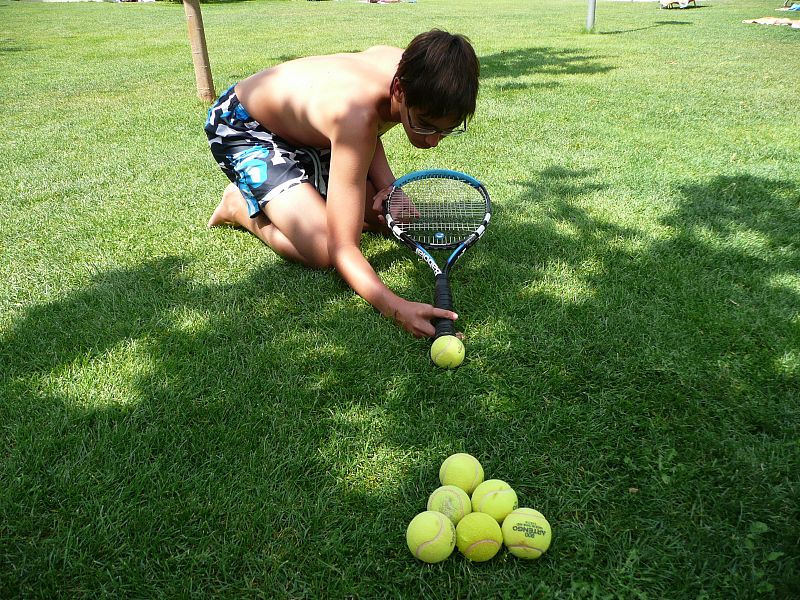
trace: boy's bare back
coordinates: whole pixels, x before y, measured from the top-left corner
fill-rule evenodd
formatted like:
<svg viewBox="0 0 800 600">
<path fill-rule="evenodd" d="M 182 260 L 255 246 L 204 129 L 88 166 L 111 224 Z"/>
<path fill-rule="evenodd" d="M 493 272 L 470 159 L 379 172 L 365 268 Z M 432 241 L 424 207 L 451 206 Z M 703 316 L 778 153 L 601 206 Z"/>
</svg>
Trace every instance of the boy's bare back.
<svg viewBox="0 0 800 600">
<path fill-rule="evenodd" d="M 389 120 L 390 86 L 403 50 L 388 46 L 376 46 L 359 53 L 318 56 L 296 59 L 259 72 L 239 83 L 236 88 L 236 93 L 250 114 L 266 128 L 290 142 L 297 145 L 323 148 L 331 146 L 331 140 L 338 125 L 345 121 L 380 135 L 394 123 Z"/>
</svg>

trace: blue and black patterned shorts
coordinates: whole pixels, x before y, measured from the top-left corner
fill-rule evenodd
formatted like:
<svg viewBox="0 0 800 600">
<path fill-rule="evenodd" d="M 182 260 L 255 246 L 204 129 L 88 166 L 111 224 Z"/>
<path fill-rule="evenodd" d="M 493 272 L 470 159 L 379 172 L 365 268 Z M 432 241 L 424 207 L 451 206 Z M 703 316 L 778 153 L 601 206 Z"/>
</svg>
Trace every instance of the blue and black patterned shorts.
<svg viewBox="0 0 800 600">
<path fill-rule="evenodd" d="M 211 151 L 220 167 L 226 175 L 240 190 L 247 204 L 249 214 L 251 218 L 258 215 L 268 201 L 293 186 L 310 181 L 324 198 L 327 194 L 327 183 L 330 165 L 330 149 L 295 147 L 280 137 L 272 133 L 251 117 L 239 101 L 233 86 L 224 92 L 208 112 L 208 118 L 205 128 Z"/>
</svg>

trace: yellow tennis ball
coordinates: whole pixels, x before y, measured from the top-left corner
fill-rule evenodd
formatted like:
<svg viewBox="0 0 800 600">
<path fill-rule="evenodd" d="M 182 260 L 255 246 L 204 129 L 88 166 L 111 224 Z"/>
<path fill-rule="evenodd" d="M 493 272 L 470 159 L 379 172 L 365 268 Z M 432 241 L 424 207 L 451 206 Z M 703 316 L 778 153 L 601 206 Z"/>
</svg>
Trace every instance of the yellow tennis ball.
<svg viewBox="0 0 800 600">
<path fill-rule="evenodd" d="M 552 535 L 551 526 L 545 517 L 538 511 L 528 508 L 518 508 L 509 514 L 502 523 L 502 530 L 504 542 L 511 554 L 520 558 L 529 559 L 539 558 L 550 546 Z"/>
<path fill-rule="evenodd" d="M 456 528 L 456 542 L 460 552 L 468 559 L 475 562 L 482 562 L 487 561 L 494 557 L 501 548 L 503 539 L 501 529 L 496 520 L 487 514 L 473 512 L 461 519 Z"/>
<path fill-rule="evenodd" d="M 467 494 L 471 494 L 476 487 L 484 480 L 484 471 L 479 461 L 474 457 L 466 453 L 457 453 L 448 457 L 440 467 L 439 478 L 442 485 L 454 485 L 464 490 Z"/>
<path fill-rule="evenodd" d="M 444 335 L 436 339 L 433 343 L 431 347 L 430 353 L 432 361 L 438 366 L 444 368 L 455 368 L 461 365 L 463 361 L 465 353 L 464 346 L 460 339 L 452 335 Z"/>
<path fill-rule="evenodd" d="M 426 511 L 416 515 L 409 524 L 406 533 L 406 539 L 409 549 L 416 558 L 428 563 L 436 563 L 447 559 L 453 552 L 456 539 L 454 526 L 451 520 L 442 513 L 434 511 Z"/>
<path fill-rule="evenodd" d="M 444 514 L 456 525 L 464 516 L 472 511 L 470 498 L 465 491 L 458 487 L 453 485 L 446 485 L 438 488 L 430 495 L 427 505 L 428 511 L 437 511 Z"/>
<path fill-rule="evenodd" d="M 518 507 L 518 501 L 516 493 L 506 482 L 498 479 L 491 479 L 485 481 L 476 487 L 472 495 L 472 506 L 474 511 L 488 514 L 494 518 L 498 523 L 502 523 L 506 516 Z"/>
</svg>

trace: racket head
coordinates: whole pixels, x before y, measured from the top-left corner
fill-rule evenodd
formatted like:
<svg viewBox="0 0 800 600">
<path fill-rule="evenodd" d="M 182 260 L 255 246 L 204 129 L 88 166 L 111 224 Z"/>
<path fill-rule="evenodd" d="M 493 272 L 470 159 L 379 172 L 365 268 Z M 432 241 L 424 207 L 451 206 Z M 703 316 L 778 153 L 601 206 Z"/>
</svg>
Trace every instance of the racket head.
<svg viewBox="0 0 800 600">
<path fill-rule="evenodd" d="M 397 239 L 418 245 L 428 250 L 454 249 L 471 245 L 483 234 L 491 219 L 491 201 L 484 185 L 472 176 L 457 171 L 442 169 L 431 169 L 412 172 L 400 178 L 395 182 L 383 204 L 383 210 L 387 225 Z"/>
</svg>

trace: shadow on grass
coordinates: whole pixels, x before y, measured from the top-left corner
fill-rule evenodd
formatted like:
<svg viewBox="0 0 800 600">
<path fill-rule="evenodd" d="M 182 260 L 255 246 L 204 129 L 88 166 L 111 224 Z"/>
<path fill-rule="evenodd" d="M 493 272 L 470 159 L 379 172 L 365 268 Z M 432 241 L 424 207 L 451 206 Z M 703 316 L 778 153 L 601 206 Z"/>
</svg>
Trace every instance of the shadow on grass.
<svg viewBox="0 0 800 600">
<path fill-rule="evenodd" d="M 526 239 L 533 249 L 528 256 L 533 269 L 510 279 L 508 293 L 551 305 L 551 299 L 533 287 L 546 263 L 555 261 L 575 268 L 571 273 L 585 293 L 579 301 L 567 302 L 565 310 L 604 310 L 603 321 L 615 317 L 624 330 L 639 331 L 643 347 L 627 358 L 645 357 L 658 334 L 646 323 L 661 324 L 663 337 L 669 339 L 683 327 L 684 342 L 694 338 L 693 344 L 712 344 L 700 356 L 689 346 L 681 347 L 687 372 L 692 372 L 691 361 L 701 357 L 706 361 L 716 354 L 721 361 L 731 343 L 733 348 L 755 324 L 769 317 L 771 332 L 784 342 L 756 346 L 771 367 L 761 372 L 762 376 L 785 378 L 785 384 L 795 383 L 796 374 L 781 373 L 780 358 L 792 354 L 792 315 L 800 310 L 800 299 L 788 283 L 800 265 L 796 245 L 800 230 L 795 216 L 799 193 L 792 183 L 749 176 L 718 176 L 709 182 L 684 184 L 677 189 L 680 205 L 661 220 L 671 233 L 666 240 L 647 240 L 636 228 L 622 227 L 593 215 L 587 205 L 589 196 L 606 188 L 594 180 L 594 171 L 555 166 L 540 172 L 535 179 L 515 183 L 525 189 L 512 210 L 536 207 L 540 211 L 523 226 L 510 227 L 497 218 L 493 228 L 504 244 L 493 249 L 491 269 L 503 269 L 503 265 L 517 263 L 519 247 L 509 240 Z M 501 302 L 497 310 L 511 322 L 526 323 L 536 309 L 527 302 Z M 694 335 L 701 326 L 717 345 Z M 502 250 L 507 239 L 512 251 Z M 625 335 L 624 344 L 630 344 L 633 339 Z"/>
<path fill-rule="evenodd" d="M 0 583 L 7 594 L 48 593 L 66 589 L 111 587 L 155 591 L 149 577 L 160 572 L 159 593 L 178 594 L 185 585 L 174 566 L 178 545 L 194 549 L 185 569 L 198 564 L 207 575 L 204 588 L 223 592 L 231 583 L 226 575 L 235 571 L 240 586 L 243 564 L 249 581 L 286 569 L 286 550 L 304 542 L 295 536 L 298 522 L 314 516 L 318 490 L 336 486 L 320 448 L 330 436 L 328 423 L 333 406 L 357 388 L 359 396 L 368 392 L 346 379 L 363 380 L 357 355 L 358 336 L 347 345 L 335 335 L 337 319 L 365 320 L 347 309 L 327 310 L 322 300 L 343 290 L 331 273 L 310 273 L 289 265 L 254 271 L 249 278 L 231 285 L 197 285 L 183 276 L 189 264 L 173 255 L 130 268 L 97 273 L 85 288 L 54 302 L 31 308 L 0 340 L 0 437 L 4 454 L 2 506 L 4 517 Z M 118 566 L 125 582 L 110 583 L 102 573 L 85 571 L 84 556 L 104 557 Z M 283 277 L 303 278 L 306 291 L 322 285 L 319 297 L 302 299 L 284 293 Z M 237 542 L 213 542 L 206 536 L 224 523 Z M 74 531 L 71 547 L 58 549 L 69 530 Z M 301 573 L 278 577 L 290 585 Z M 221 555 L 205 544 L 227 549 Z M 331 553 L 339 542 L 334 531 Z M 139 565 L 124 571 L 131 560 Z M 28 544 L 38 539 L 34 553 Z"/>
<path fill-rule="evenodd" d="M 0 53 L 7 53 L 28 52 L 39 49 L 40 47 L 29 44 L 21 44 L 14 40 L 6 38 L 7 39 L 0 39 Z"/>
<path fill-rule="evenodd" d="M 587 54 L 583 50 L 573 49 L 558 49 L 543 47 L 524 48 L 480 57 L 482 82 L 494 79 L 523 77 L 536 74 L 549 75 L 590 75 L 610 72 L 616 67 L 601 63 L 600 57 Z M 525 85 L 518 82 L 514 85 Z"/>
<path fill-rule="evenodd" d="M 560 198 L 573 197 L 605 189 L 607 185 L 589 180 L 596 174 L 596 169 L 575 169 L 559 166 L 551 166 L 541 172 L 535 181 L 515 181 L 514 184 L 530 189 L 530 194 L 526 197 L 531 200 L 546 197 L 556 197 Z"/>
<path fill-rule="evenodd" d="M 475 452 L 484 462 L 486 474 L 513 482 L 522 503 L 535 504 L 558 523 L 557 555 L 576 579 L 593 580 L 597 557 L 587 529 L 601 535 L 626 527 L 634 538 L 629 545 L 610 543 L 620 555 L 636 552 L 639 573 L 668 588 L 679 583 L 686 596 L 727 588 L 733 563 L 737 590 L 774 589 L 778 597 L 793 597 L 799 589 L 795 484 L 800 455 L 795 439 L 800 427 L 796 408 L 800 395 L 797 271 L 800 267 L 797 187 L 791 182 L 745 175 L 721 176 L 676 187 L 674 208 L 660 218 L 664 233 L 654 234 L 604 219 L 591 200 L 606 189 L 593 170 L 554 166 L 517 185 L 523 190 L 517 199 L 502 204 L 485 239 L 453 274 L 453 291 L 467 318 L 480 314 L 467 341 L 469 366 L 452 377 L 420 378 L 420 373 L 397 370 L 384 397 L 369 406 L 381 416 L 378 431 L 362 421 L 343 418 L 331 423 L 337 437 L 374 440 L 410 451 L 440 446 Z M 407 496 L 425 497 L 438 466 L 434 452 L 409 479 Z M 479 279 L 497 282 L 491 294 L 474 293 Z M 666 530 L 678 540 L 665 555 L 661 543 Z"/>
<path fill-rule="evenodd" d="M 668 21 L 657 21 L 653 24 L 642 27 L 621 30 L 603 31 L 597 32 L 601 35 L 616 35 L 641 31 L 668 26 L 675 26 L 692 25 L 692 22 L 688 21 L 666 20 Z"/>
<path fill-rule="evenodd" d="M 4 590 L 21 595 L 71 590 L 135 591 L 135 595 L 180 595 L 189 582 L 216 596 L 259 590 L 309 596 L 325 588 L 334 596 L 370 596 L 391 574 L 403 588 L 423 595 L 431 583 L 409 564 L 401 532 L 435 486 L 439 461 L 450 451 L 467 450 L 481 457 L 488 475 L 512 481 L 523 503 L 539 506 L 558 525 L 554 546 L 536 565 L 551 570 L 553 590 L 578 581 L 597 581 L 597 554 L 636 557 L 638 575 L 666 590 L 680 572 L 693 596 L 734 585 L 746 592 L 768 577 L 787 598 L 798 587 L 792 560 L 798 531 L 787 518 L 798 459 L 789 437 L 797 426 L 796 314 L 800 311 L 798 292 L 780 281 L 798 271 L 797 190 L 780 181 L 742 175 L 688 183 L 677 189 L 678 205 L 661 219 L 669 233 L 655 240 L 598 216 L 589 200 L 605 188 L 594 171 L 555 166 L 517 184 L 522 191 L 454 275 L 456 297 L 477 334 L 468 340 L 469 363 L 456 372 L 435 372 L 421 354 L 426 347 L 374 317 L 333 275 L 282 265 L 260 268 L 233 284 L 200 284 L 185 275 L 191 265 L 179 256 L 155 259 L 134 268 L 97 273 L 84 288 L 53 302 L 30 308 L 0 340 L 4 542 L 0 563 Z M 409 262 L 415 295 L 431 289 L 428 268 Z M 741 529 L 756 521 L 769 526 L 754 548 L 747 548 Z M 475 580 L 447 576 L 453 596 L 465 595 Z M 525 587 L 539 577 L 532 571 L 514 575 Z M 500 284 L 490 293 L 473 282 L 489 278 Z M 469 566 L 455 558 L 442 568 L 459 572 Z M 291 280 L 301 280 L 303 295 L 292 291 Z M 664 531 L 675 542 L 664 552 Z M 777 550 L 787 559 L 764 558 Z"/>
<path fill-rule="evenodd" d="M 723 586 L 728 561 L 762 563 L 772 547 L 792 558 L 770 564 L 760 583 L 775 585 L 777 596 L 790 597 L 800 589 L 800 574 L 793 564 L 798 526 L 785 527 L 792 514 L 794 470 L 800 467 L 800 453 L 793 441 L 800 425 L 795 407 L 800 396 L 797 271 L 800 267 L 797 187 L 793 183 L 745 175 L 716 177 L 708 181 L 686 183 L 676 189 L 677 207 L 661 219 L 668 233 L 655 238 L 604 219 L 592 209 L 592 194 L 603 189 L 587 170 L 555 167 L 520 185 L 525 190 L 507 212 L 532 215 L 516 226 L 495 218 L 483 269 L 503 284 L 488 298 L 472 298 L 471 312 L 491 315 L 488 330 L 498 343 L 476 359 L 497 376 L 497 388 L 465 393 L 479 407 L 469 414 L 470 428 L 505 440 L 505 452 L 521 451 L 535 439 L 536 458 L 501 465 L 506 479 L 530 482 L 516 489 L 522 497 L 540 498 L 544 480 L 570 480 L 557 474 L 577 464 L 586 465 L 586 473 L 576 473 L 561 499 L 560 549 L 574 548 L 577 562 L 588 549 L 581 531 L 596 516 L 610 517 L 599 498 L 623 505 L 640 506 L 631 517 L 641 543 L 649 526 L 683 529 L 677 521 L 713 496 L 715 507 L 708 514 L 711 530 L 680 533 L 683 545 L 672 568 L 700 581 L 709 573 L 716 573 L 712 588 Z M 750 521 L 768 522 L 769 533 L 759 543 L 759 557 L 750 558 L 737 544 L 748 535 L 737 514 L 753 495 L 765 501 L 746 509 Z M 711 547 L 713 567 L 694 562 Z M 639 546 L 656 563 L 668 563 Z M 464 401 L 444 405 L 455 412 Z"/>
<path fill-rule="evenodd" d="M 215 5 L 230 4 L 235 4 L 248 2 L 252 2 L 252 0 L 202 0 L 201 4 L 211 4 Z M 174 4 L 182 4 L 184 0 L 165 0 L 168 2 Z"/>
</svg>

